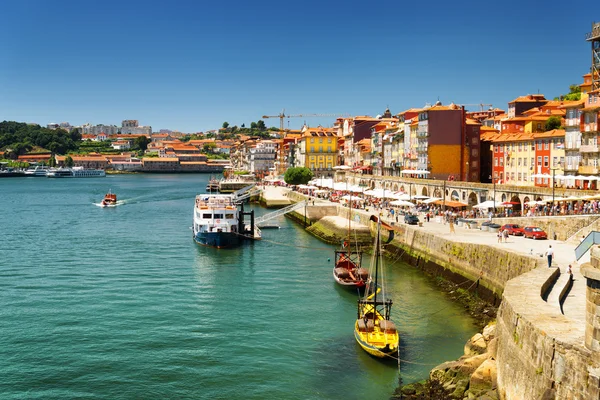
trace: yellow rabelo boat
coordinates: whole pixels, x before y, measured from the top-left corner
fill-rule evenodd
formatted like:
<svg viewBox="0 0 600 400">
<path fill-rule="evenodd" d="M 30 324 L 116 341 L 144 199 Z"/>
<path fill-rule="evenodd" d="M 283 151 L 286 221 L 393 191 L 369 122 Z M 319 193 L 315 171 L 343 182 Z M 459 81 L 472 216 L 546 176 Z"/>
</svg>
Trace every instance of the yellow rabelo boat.
<svg viewBox="0 0 600 400">
<path fill-rule="evenodd" d="M 371 220 L 378 223 L 371 267 L 375 272 L 371 271 L 371 276 L 375 276 L 375 292 L 369 293 L 370 288 L 368 286 L 364 298 L 358 300 L 358 309 L 354 332 L 355 339 L 364 350 L 373 356 L 381 358 L 389 357 L 396 359 L 398 355 L 399 343 L 399 334 L 395 325 L 390 319 L 392 300 L 385 298 L 386 292 L 383 284 L 385 280 L 382 267 L 381 242 L 380 236 L 382 223 L 388 230 L 389 234 L 388 243 L 393 239 L 393 228 L 383 223 L 375 216 L 371 216 Z"/>
</svg>

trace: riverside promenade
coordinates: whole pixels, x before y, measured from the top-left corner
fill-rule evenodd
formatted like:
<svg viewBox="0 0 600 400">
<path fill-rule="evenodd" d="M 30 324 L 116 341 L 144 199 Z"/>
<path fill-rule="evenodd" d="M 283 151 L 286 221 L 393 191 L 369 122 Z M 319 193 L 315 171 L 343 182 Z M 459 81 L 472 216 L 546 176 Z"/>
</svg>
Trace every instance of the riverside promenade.
<svg viewBox="0 0 600 400">
<path fill-rule="evenodd" d="M 435 217 L 426 223 L 421 213 L 422 226 L 407 225 L 402 221 L 384 217 L 397 231 L 395 240 L 411 254 L 429 258 L 440 266 L 473 281 L 479 282 L 502 298 L 496 319 L 497 344 L 492 346 L 485 365 L 491 388 L 497 387 L 501 399 L 600 398 L 600 363 L 597 352 L 586 347 L 590 330 L 589 314 L 586 322 L 586 308 L 590 310 L 590 299 L 586 298 L 587 282 L 580 270 L 580 266 L 600 265 L 600 249 L 592 248 L 592 256 L 588 253 L 578 262 L 574 259 L 577 243 L 558 240 L 536 240 L 510 236 L 507 242 L 498 242 L 497 233 L 455 225 L 452 233 L 450 226 Z M 349 214 L 354 221 L 368 224 L 368 216 L 378 210 L 349 210 L 337 203 L 316 199 L 306 208 L 307 218 L 317 227 L 321 221 L 336 219 L 338 226 L 346 225 L 342 222 Z M 294 202 L 305 200 L 307 196 L 279 187 L 280 192 Z M 552 267 L 548 268 L 545 252 L 550 244 L 554 248 L 555 255 Z M 568 224 L 567 217 L 548 217 L 556 220 L 557 230 Z M 503 223 L 518 223 L 526 226 L 528 217 L 513 221 L 502 219 Z M 479 378 L 479 368 L 470 378 L 473 388 Z M 567 272 L 568 264 L 572 265 L 573 281 Z M 304 217 L 304 209 L 298 209 L 297 216 Z"/>
</svg>

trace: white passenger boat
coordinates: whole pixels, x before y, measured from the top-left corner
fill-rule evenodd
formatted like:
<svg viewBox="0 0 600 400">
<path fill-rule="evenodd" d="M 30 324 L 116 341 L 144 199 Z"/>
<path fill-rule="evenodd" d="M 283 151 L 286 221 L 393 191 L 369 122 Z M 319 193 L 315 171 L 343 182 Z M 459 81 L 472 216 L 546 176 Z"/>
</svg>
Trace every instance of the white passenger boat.
<svg viewBox="0 0 600 400">
<path fill-rule="evenodd" d="M 50 178 L 84 178 L 101 177 L 105 177 L 106 175 L 105 171 L 100 169 L 88 169 L 81 167 L 77 167 L 69 168 L 61 167 L 48 170 L 46 176 Z"/>
<path fill-rule="evenodd" d="M 240 210 L 234 203 L 234 195 L 228 194 L 201 194 L 196 196 L 193 215 L 193 237 L 195 242 L 202 245 L 219 248 L 225 248 L 237 246 L 243 241 L 249 239 L 260 239 L 260 230 L 254 225 L 254 211 L 244 212 L 243 207 Z M 246 224 L 244 220 L 244 216 L 250 216 L 250 224 Z"/>
<path fill-rule="evenodd" d="M 46 166 L 34 166 L 36 167 L 31 167 L 24 171 L 24 175 L 26 176 L 33 177 L 45 177 L 47 173 L 48 169 Z"/>
</svg>

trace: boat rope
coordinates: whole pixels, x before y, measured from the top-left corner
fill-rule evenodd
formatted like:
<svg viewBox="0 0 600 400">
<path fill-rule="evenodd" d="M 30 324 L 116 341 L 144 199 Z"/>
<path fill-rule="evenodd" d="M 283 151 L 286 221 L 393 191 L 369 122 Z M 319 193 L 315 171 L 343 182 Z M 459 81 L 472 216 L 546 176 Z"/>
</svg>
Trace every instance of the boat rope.
<svg viewBox="0 0 600 400">
<path fill-rule="evenodd" d="M 318 250 L 331 252 L 332 250 L 331 248 L 327 248 L 311 246 L 304 246 L 295 244 L 279 242 L 273 240 L 265 239 L 261 236 L 261 241 L 264 242 L 280 245 L 289 247 L 300 248 L 315 250 Z M 235 232 L 236 235 L 249 239 L 254 239 L 254 237 L 250 235 L 246 235 L 238 232 Z"/>
</svg>

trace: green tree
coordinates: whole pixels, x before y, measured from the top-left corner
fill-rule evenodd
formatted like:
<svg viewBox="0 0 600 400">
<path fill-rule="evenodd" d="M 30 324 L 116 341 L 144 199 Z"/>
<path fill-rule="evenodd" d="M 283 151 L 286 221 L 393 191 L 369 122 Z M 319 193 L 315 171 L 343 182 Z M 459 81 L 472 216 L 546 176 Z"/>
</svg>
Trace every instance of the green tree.
<svg viewBox="0 0 600 400">
<path fill-rule="evenodd" d="M 294 185 L 303 184 L 307 184 L 313 177 L 313 172 L 309 169 L 305 167 L 293 167 L 287 169 L 284 176 L 284 181 L 288 184 Z"/>
<path fill-rule="evenodd" d="M 48 166 L 52 168 L 56 167 L 56 160 L 54 156 L 55 155 L 52 155 L 49 160 L 48 165 Z"/>
<path fill-rule="evenodd" d="M 257 129 L 257 123 L 255 122 L 251 122 L 250 127 L 251 130 L 253 130 Z"/>
<path fill-rule="evenodd" d="M 212 142 L 208 142 L 203 145 L 203 149 L 205 153 L 213 153 L 217 146 L 216 147 L 216 143 Z"/>
<path fill-rule="evenodd" d="M 229 123 L 228 122 L 225 122 L 222 124 L 222 128 L 227 129 L 229 127 Z"/>
<path fill-rule="evenodd" d="M 245 128 L 245 123 L 242 123 L 241 128 Z"/>
<path fill-rule="evenodd" d="M 261 131 L 265 131 L 267 129 L 265 124 L 263 120 L 259 120 L 258 122 L 257 120 L 256 128 L 260 130 Z"/>
<path fill-rule="evenodd" d="M 552 116 L 546 121 L 545 126 L 545 131 L 549 131 L 555 129 L 557 129 L 561 127 L 561 118 L 557 116 Z"/>
<path fill-rule="evenodd" d="M 65 166 L 70 167 L 68 168 L 73 167 L 74 163 L 74 162 L 71 156 L 69 154 L 65 159 Z"/>
<path fill-rule="evenodd" d="M 146 150 L 150 141 L 149 140 L 145 135 L 141 135 L 134 140 L 134 144 L 139 150 L 144 151 Z"/>
<path fill-rule="evenodd" d="M 573 84 L 569 86 L 570 91 L 569 93 L 565 95 L 561 95 L 560 97 L 555 97 L 554 100 L 561 100 L 576 101 L 581 99 L 581 90 L 580 86 L 576 84 Z"/>
</svg>

